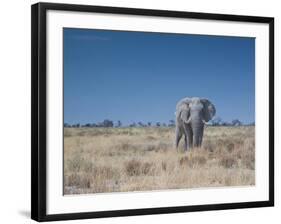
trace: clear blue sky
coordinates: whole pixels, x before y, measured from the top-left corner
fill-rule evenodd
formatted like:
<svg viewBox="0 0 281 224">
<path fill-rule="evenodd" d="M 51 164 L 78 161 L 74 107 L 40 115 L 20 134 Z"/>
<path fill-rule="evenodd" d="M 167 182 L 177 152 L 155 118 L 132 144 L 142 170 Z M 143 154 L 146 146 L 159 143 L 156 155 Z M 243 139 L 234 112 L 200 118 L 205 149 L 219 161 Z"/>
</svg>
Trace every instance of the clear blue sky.
<svg viewBox="0 0 281 224">
<path fill-rule="evenodd" d="M 124 124 L 141 121 L 146 122 L 167 122 L 174 117 L 176 102 L 182 98 L 195 96 L 208 98 L 216 105 L 217 115 L 227 122 L 237 118 L 246 123 L 253 122 L 255 118 L 255 38 L 217 36 L 172 34 L 97 30 L 64 28 L 64 123 L 93 123 L 109 119 L 115 121 L 119 120 Z"/>
</svg>

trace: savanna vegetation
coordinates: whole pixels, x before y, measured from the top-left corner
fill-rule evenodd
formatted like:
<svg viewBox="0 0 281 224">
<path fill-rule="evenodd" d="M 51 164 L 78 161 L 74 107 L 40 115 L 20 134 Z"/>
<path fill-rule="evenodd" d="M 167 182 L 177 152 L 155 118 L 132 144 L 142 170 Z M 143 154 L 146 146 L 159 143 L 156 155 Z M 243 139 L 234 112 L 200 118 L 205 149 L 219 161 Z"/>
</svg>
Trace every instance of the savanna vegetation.
<svg viewBox="0 0 281 224">
<path fill-rule="evenodd" d="M 74 128 L 64 127 L 64 194 L 73 194 L 111 192 L 144 191 L 167 189 L 177 189 L 207 187 L 255 185 L 255 126 L 209 126 L 205 128 L 203 144 L 202 148 L 194 148 L 187 152 L 181 151 L 184 147 L 180 146 L 178 152 L 174 147 L 174 127 L 151 127 L 80 127 Z"/>
</svg>

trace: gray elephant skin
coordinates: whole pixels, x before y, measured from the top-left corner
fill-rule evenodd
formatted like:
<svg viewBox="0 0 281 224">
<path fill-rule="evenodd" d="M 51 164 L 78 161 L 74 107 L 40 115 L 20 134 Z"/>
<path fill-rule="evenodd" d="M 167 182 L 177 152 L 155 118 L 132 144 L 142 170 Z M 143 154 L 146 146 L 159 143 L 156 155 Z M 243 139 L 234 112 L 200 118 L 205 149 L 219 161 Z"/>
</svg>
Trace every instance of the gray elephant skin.
<svg viewBox="0 0 281 224">
<path fill-rule="evenodd" d="M 179 144 L 181 137 L 184 136 L 185 143 L 184 146 L 185 152 L 188 148 L 197 147 L 201 147 L 202 142 L 203 138 L 204 128 L 205 124 L 213 118 L 216 112 L 215 106 L 207 99 L 195 97 L 190 98 L 184 98 L 179 101 L 176 106 L 176 134 L 175 145 L 177 149 Z"/>
</svg>

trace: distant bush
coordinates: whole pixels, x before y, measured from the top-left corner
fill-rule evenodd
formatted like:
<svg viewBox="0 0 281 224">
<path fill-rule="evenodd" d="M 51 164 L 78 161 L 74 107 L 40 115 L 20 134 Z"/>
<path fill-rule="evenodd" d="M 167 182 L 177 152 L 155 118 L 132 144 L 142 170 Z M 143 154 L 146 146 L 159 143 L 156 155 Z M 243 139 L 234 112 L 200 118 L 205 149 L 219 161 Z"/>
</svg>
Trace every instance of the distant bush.
<svg viewBox="0 0 281 224">
<path fill-rule="evenodd" d="M 123 126 L 124 127 L 150 127 L 154 126 L 159 127 L 175 127 L 175 120 L 171 119 L 167 123 L 163 122 L 155 122 L 155 125 L 152 124 L 152 122 L 141 122 L 143 121 L 134 122 L 130 124 L 126 125 L 122 125 L 122 122 L 119 120 L 115 122 L 109 119 L 106 119 L 101 122 L 93 123 L 87 123 L 83 124 L 77 123 L 74 124 L 64 123 L 64 127 L 70 128 L 70 127 L 74 128 L 85 127 L 91 128 L 89 127 L 112 127 L 119 128 Z M 238 119 L 234 119 L 230 122 L 226 121 L 224 121 L 219 117 L 215 117 L 213 120 L 209 121 L 208 126 L 254 126 L 256 122 L 247 123 L 249 124 L 244 124 Z"/>
<path fill-rule="evenodd" d="M 243 123 L 239 120 L 237 119 L 233 119 L 235 120 L 232 120 L 232 125 L 235 126 L 241 126 L 242 124 Z"/>
<path fill-rule="evenodd" d="M 113 127 L 113 121 L 106 119 L 103 121 L 103 127 Z"/>
</svg>

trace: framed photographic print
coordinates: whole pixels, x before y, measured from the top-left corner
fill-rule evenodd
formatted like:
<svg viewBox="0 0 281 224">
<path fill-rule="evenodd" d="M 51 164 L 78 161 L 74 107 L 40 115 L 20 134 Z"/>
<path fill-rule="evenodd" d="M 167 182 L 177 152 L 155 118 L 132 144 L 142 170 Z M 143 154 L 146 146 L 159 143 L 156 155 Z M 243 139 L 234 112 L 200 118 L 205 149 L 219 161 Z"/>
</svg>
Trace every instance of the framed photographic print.
<svg viewBox="0 0 281 224">
<path fill-rule="evenodd" d="M 274 206 L 274 18 L 143 9 L 45 3 L 39 3 L 32 6 L 32 213 L 32 219 L 44 221 L 138 215 L 243 208 Z"/>
</svg>

